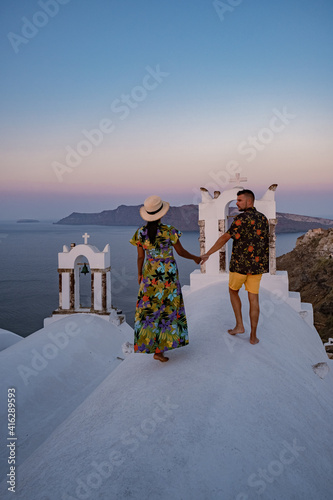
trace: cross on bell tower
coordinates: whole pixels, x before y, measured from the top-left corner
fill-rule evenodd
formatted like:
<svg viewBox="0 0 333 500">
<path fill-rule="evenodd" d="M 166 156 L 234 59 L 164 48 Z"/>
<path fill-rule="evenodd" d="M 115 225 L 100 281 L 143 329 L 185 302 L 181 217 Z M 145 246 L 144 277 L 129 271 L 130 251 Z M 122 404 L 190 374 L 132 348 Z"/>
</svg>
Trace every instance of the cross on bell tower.
<svg viewBox="0 0 333 500">
<path fill-rule="evenodd" d="M 229 182 L 232 183 L 248 182 L 246 177 L 241 177 L 241 175 L 240 173 L 236 173 L 234 178 L 230 178 Z M 237 186 L 234 187 L 242 187 L 237 185 Z"/>
<path fill-rule="evenodd" d="M 84 244 L 88 244 L 88 238 L 90 238 L 90 234 L 89 236 L 87 233 L 86 231 L 84 235 L 82 235 L 82 237 L 84 240 Z"/>
</svg>

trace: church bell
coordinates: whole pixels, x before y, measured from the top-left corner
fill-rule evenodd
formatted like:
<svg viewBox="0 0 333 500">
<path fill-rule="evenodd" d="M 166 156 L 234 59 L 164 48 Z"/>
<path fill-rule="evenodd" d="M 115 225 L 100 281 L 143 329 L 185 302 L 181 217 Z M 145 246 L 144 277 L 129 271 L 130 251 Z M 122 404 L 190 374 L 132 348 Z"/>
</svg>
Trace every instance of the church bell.
<svg viewBox="0 0 333 500">
<path fill-rule="evenodd" d="M 85 262 L 81 271 L 81 273 L 83 273 L 85 275 L 90 272 L 89 271 L 89 270 L 86 264 Z"/>
</svg>

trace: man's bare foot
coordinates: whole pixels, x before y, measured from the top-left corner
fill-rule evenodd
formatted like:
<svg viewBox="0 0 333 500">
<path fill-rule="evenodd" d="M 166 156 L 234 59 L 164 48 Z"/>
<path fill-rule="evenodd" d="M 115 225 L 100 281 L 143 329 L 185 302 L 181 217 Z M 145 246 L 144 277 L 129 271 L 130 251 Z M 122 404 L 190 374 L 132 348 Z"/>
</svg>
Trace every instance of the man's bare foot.
<svg viewBox="0 0 333 500">
<path fill-rule="evenodd" d="M 257 338 L 253 339 L 254 340 L 250 339 L 250 343 L 254 345 L 255 344 L 259 343 L 259 339 Z"/>
<path fill-rule="evenodd" d="M 166 362 L 170 359 L 169 358 L 164 356 L 163 353 L 155 353 L 153 357 L 155 357 L 153 358 L 162 362 Z"/>
<path fill-rule="evenodd" d="M 227 332 L 231 335 L 233 335 L 245 333 L 245 330 L 243 326 L 243 328 L 239 327 L 236 327 L 232 329 L 227 330 L 229 331 Z"/>
</svg>

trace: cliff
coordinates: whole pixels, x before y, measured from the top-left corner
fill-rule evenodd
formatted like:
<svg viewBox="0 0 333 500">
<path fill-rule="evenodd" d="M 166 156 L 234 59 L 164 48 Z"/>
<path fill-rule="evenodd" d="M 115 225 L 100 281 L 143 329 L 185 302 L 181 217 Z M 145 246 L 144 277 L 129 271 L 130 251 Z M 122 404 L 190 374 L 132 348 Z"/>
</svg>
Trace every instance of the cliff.
<svg viewBox="0 0 333 500">
<path fill-rule="evenodd" d="M 304 235 L 297 239 L 296 247 L 292 251 L 277 258 L 277 269 L 287 271 L 289 278 L 289 286 L 290 290 L 300 292 L 302 302 L 308 302 L 312 303 L 314 311 L 314 324 L 320 336 L 324 342 L 327 342 L 329 337 L 333 337 L 333 229 L 315 229 L 309 231 Z"/>
<path fill-rule="evenodd" d="M 139 213 L 139 209 L 141 205 L 133 206 L 120 205 L 119 207 L 113 210 L 106 210 L 99 213 L 79 213 L 75 212 L 57 222 L 56 224 L 81 225 L 96 225 L 119 226 L 141 226 L 143 221 Z M 180 228 L 184 231 L 194 231 L 198 230 L 198 208 L 194 205 L 184 205 L 180 207 L 170 207 L 169 211 L 163 218 L 163 223 L 174 225 Z"/>
<path fill-rule="evenodd" d="M 276 233 L 282 233 L 305 232 L 317 228 L 328 229 L 333 227 L 333 220 L 315 217 L 293 214 L 285 213 L 281 213 L 277 212 L 278 223 L 276 227 Z"/>
<path fill-rule="evenodd" d="M 139 209 L 141 205 L 133 206 L 120 205 L 119 207 L 113 210 L 106 210 L 99 213 L 80 213 L 74 212 L 70 215 L 60 220 L 55 224 L 82 225 L 96 225 L 119 226 L 141 226 L 143 222 L 139 213 Z M 333 220 L 292 214 L 284 213 L 277 213 L 278 223 L 276 229 L 276 233 L 282 233 L 301 232 L 320 227 L 326 229 L 333 227 Z M 198 231 L 198 206 L 191 204 L 178 207 L 170 207 L 169 211 L 163 219 L 163 222 L 174 225 L 183 231 Z M 235 208 L 230 211 L 232 215 L 239 212 Z"/>
</svg>

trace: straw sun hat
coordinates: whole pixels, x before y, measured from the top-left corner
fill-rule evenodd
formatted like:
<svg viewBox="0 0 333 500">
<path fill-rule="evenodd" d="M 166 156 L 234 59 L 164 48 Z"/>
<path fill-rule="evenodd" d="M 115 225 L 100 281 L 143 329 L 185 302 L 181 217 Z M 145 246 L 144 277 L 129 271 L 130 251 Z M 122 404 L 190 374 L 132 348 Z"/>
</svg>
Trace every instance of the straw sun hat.
<svg viewBox="0 0 333 500">
<path fill-rule="evenodd" d="M 156 195 L 152 195 L 147 198 L 144 202 L 144 206 L 140 207 L 140 214 L 142 218 L 146 221 L 154 221 L 159 219 L 165 215 L 168 212 L 170 205 L 167 201 L 162 201 L 160 197 Z"/>
</svg>

